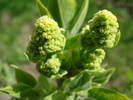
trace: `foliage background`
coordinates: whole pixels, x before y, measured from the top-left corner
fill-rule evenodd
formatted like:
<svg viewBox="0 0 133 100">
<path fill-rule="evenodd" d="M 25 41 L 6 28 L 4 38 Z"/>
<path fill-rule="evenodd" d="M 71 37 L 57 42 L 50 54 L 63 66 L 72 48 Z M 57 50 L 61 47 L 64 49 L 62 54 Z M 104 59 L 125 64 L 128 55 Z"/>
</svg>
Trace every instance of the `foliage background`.
<svg viewBox="0 0 133 100">
<path fill-rule="evenodd" d="M 30 63 L 29 63 L 24 54 L 29 38 L 28 38 L 32 31 L 34 22 L 39 16 L 36 5 L 35 0 L 0 0 L 0 87 L 3 87 L 14 83 L 15 82 L 13 70 L 10 66 L 10 64 L 14 64 L 20 66 L 20 68 L 24 69 L 29 72 L 36 76 L 36 72 L 34 69 L 34 64 Z M 108 9 L 109 10 L 117 16 L 120 27 L 121 33 L 122 35 L 119 43 L 115 48 L 108 50 L 107 51 L 106 57 L 103 62 L 103 64 L 107 64 L 107 68 L 113 67 L 117 68 L 116 69 L 115 73 L 114 73 L 106 87 L 114 89 L 122 93 L 124 93 L 128 96 L 132 98 L 133 90 L 133 37 L 133 1 L 131 0 L 90 0 L 88 12 L 88 14 L 84 23 L 85 25 L 88 20 L 92 18 L 93 14 L 100 10 L 104 9 Z M 47 1 L 49 0 L 41 0 L 45 5 Z M 4 94 L 0 94 L 0 99 L 2 99 L 3 95 Z M 77 0 L 79 3 L 83 1 L 81 0 Z"/>
</svg>

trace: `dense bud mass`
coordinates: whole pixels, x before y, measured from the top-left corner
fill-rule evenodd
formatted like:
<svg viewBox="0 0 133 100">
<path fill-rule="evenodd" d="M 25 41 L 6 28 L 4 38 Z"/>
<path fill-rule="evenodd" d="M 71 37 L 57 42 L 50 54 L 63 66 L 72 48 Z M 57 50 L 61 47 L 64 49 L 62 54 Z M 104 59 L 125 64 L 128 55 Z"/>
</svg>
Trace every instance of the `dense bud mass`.
<svg viewBox="0 0 133 100">
<path fill-rule="evenodd" d="M 30 61 L 35 62 L 36 62 L 41 59 L 45 59 L 49 54 L 52 54 L 59 51 L 63 49 L 65 45 L 65 38 L 63 34 L 61 34 L 61 31 L 64 29 L 59 28 L 57 23 L 52 19 L 47 16 L 43 16 L 38 19 L 37 20 L 34 26 L 35 26 L 35 28 L 33 32 L 30 37 L 30 41 L 27 48 L 27 52 L 26 53 Z"/>
<path fill-rule="evenodd" d="M 82 64 L 85 69 L 94 70 L 96 70 L 100 68 L 100 65 L 105 56 L 105 51 L 101 49 L 95 49 L 97 50 L 89 51 L 84 52 L 82 59 Z"/>
<path fill-rule="evenodd" d="M 81 39 L 81 43 L 83 47 L 84 48 L 88 50 L 93 50 L 99 48 L 105 49 L 112 48 L 114 46 L 116 38 L 116 36 L 119 30 L 118 29 L 119 25 L 118 24 L 117 19 L 111 12 L 106 10 L 102 10 L 102 11 L 97 12 L 94 16 L 82 30 L 81 32 L 82 34 Z"/>
<path fill-rule="evenodd" d="M 51 75 L 55 75 L 58 74 L 59 68 L 60 70 L 61 63 L 59 59 L 54 55 L 53 56 L 46 61 L 46 62 L 42 60 L 43 61 L 38 61 L 36 67 L 39 72 L 44 75 L 48 77 L 51 77 Z"/>
</svg>

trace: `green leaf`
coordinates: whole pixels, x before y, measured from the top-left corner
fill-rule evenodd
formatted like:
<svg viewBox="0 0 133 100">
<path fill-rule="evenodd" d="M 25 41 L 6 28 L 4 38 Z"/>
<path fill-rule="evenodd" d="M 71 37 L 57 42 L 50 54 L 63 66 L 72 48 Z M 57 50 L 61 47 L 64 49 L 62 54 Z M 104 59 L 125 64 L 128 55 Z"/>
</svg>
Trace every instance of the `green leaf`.
<svg viewBox="0 0 133 100">
<path fill-rule="evenodd" d="M 76 9 L 76 0 L 57 0 L 58 2 L 59 13 L 60 15 L 63 27 L 64 28 L 66 29 L 68 27 L 69 23 L 72 19 L 74 16 Z"/>
<path fill-rule="evenodd" d="M 61 61 L 62 62 L 61 67 L 63 70 L 69 70 L 72 64 L 71 52 L 68 50 L 64 50 L 66 51 L 60 52 L 59 51 L 58 56 Z"/>
<path fill-rule="evenodd" d="M 15 74 L 17 82 L 25 83 L 26 84 L 30 86 L 34 87 L 37 83 L 34 77 L 30 74 L 22 70 L 15 66 Z M 13 64 L 12 66 L 14 66 Z"/>
<path fill-rule="evenodd" d="M 56 91 L 50 95 L 46 96 L 43 100 L 68 100 L 66 98 L 66 94 L 59 90 L 57 91 Z"/>
<path fill-rule="evenodd" d="M 67 94 L 68 97 L 67 100 L 77 100 L 78 94 L 74 93 L 72 94 Z"/>
<path fill-rule="evenodd" d="M 88 97 L 91 97 L 96 99 L 97 100 L 131 100 L 131 99 L 113 90 L 101 88 L 94 88 L 88 91 Z"/>
<path fill-rule="evenodd" d="M 12 96 L 17 98 L 21 98 L 21 92 L 30 88 L 31 88 L 29 85 L 21 83 L 17 83 L 17 84 L 10 86 L 0 89 L 0 91 L 8 94 Z"/>
<path fill-rule="evenodd" d="M 56 21 L 58 22 L 59 26 L 66 29 L 66 28 L 69 24 L 69 22 L 73 19 L 76 9 L 76 0 L 49 0 L 49 3 L 48 8 L 50 12 L 55 20 Z"/>
<path fill-rule="evenodd" d="M 78 34 L 74 36 L 70 38 L 69 37 L 66 41 L 66 44 L 64 50 L 74 49 L 78 47 L 79 49 L 80 43 L 79 39 L 80 35 L 81 34 Z"/>
<path fill-rule="evenodd" d="M 110 68 L 112 69 L 109 69 L 101 73 L 98 73 L 91 75 L 92 79 L 92 82 L 95 83 L 91 85 L 95 87 L 97 84 L 98 87 L 101 86 L 103 83 L 103 86 L 106 82 L 107 83 L 115 69 L 114 68 Z M 101 85 L 100 85 L 100 84 L 101 84 Z"/>
<path fill-rule="evenodd" d="M 56 90 L 56 88 L 53 84 L 48 81 L 46 77 L 40 74 L 39 76 L 38 83 L 37 87 L 41 89 L 43 89 L 49 94 Z"/>
<path fill-rule="evenodd" d="M 21 92 L 20 93 L 20 97 L 22 100 L 26 99 L 24 100 L 38 100 L 40 98 L 40 94 L 44 91 L 40 91 L 40 93 L 39 93 L 33 89 L 31 88 L 26 90 L 25 90 Z"/>
<path fill-rule="evenodd" d="M 98 99 L 90 98 L 84 98 L 86 99 L 83 98 L 81 99 L 76 99 L 79 100 L 96 100 Z"/>
<path fill-rule="evenodd" d="M 67 71 L 60 69 L 58 73 L 59 74 L 53 75 L 49 78 L 51 79 L 57 79 L 61 78 L 68 73 L 67 72 Z"/>
<path fill-rule="evenodd" d="M 75 92 L 83 90 L 90 88 L 90 86 L 91 82 L 90 77 L 88 72 L 85 71 L 81 73 L 74 77 L 66 86 L 64 90 L 64 91 L 69 92 Z"/>
<path fill-rule="evenodd" d="M 67 93 L 60 90 L 59 90 L 57 91 L 56 91 L 50 95 L 46 96 L 43 100 L 77 100 L 78 95 L 74 93 L 72 94 Z"/>
<path fill-rule="evenodd" d="M 52 16 L 46 7 L 42 4 L 40 0 L 36 0 L 37 5 L 40 15 L 40 16 L 47 15 L 52 18 Z"/>
<path fill-rule="evenodd" d="M 58 4 L 58 0 L 49 0 L 48 7 L 48 9 L 52 16 L 54 20 L 58 23 L 59 27 L 63 27 L 62 22 L 60 15 Z"/>
<path fill-rule="evenodd" d="M 114 46 L 116 46 L 118 43 L 120 39 L 121 34 L 120 30 L 116 35 Z"/>
<path fill-rule="evenodd" d="M 71 24 L 70 22 L 70 25 L 68 29 L 69 31 L 70 29 L 70 33 L 69 37 L 71 37 L 75 35 L 76 33 L 77 35 L 77 33 L 81 27 L 83 22 L 85 18 L 87 13 L 89 0 L 84 0 L 84 1 L 81 7 L 77 12 L 75 15 L 74 19 L 73 19 Z"/>
</svg>

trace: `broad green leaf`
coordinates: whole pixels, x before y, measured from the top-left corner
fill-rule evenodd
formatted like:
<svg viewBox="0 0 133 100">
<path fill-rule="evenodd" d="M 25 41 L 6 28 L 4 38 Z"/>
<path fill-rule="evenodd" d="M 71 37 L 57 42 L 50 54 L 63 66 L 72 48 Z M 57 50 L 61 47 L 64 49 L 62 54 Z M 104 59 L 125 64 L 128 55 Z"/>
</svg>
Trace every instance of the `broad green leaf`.
<svg viewBox="0 0 133 100">
<path fill-rule="evenodd" d="M 49 0 L 48 7 L 48 9 L 52 16 L 54 20 L 58 23 L 59 27 L 63 27 L 62 22 L 60 15 L 58 4 L 58 0 Z"/>
<path fill-rule="evenodd" d="M 30 88 L 31 88 L 29 85 L 21 83 L 17 83 L 17 84 L 10 86 L 0 89 L 0 92 L 3 92 L 8 94 L 12 96 L 17 98 L 21 98 L 21 92 Z"/>
<path fill-rule="evenodd" d="M 40 15 L 40 16 L 47 15 L 52 18 L 52 16 L 46 7 L 42 4 L 40 0 L 36 0 L 37 5 Z"/>
<path fill-rule="evenodd" d="M 68 27 L 69 23 L 73 18 L 76 10 L 76 0 L 57 0 L 58 2 L 59 13 L 60 15 L 63 27 L 64 28 L 66 29 Z"/>
<path fill-rule="evenodd" d="M 15 74 L 17 82 L 19 82 L 24 83 L 30 86 L 34 87 L 37 83 L 34 77 L 30 74 L 22 70 L 17 67 L 15 67 Z M 13 64 L 12 66 L 14 66 Z"/>
<path fill-rule="evenodd" d="M 56 90 L 56 88 L 53 84 L 48 81 L 46 77 L 40 74 L 38 79 L 38 83 L 37 87 L 45 90 L 48 94 L 51 93 Z"/>
<path fill-rule="evenodd" d="M 92 75 L 91 78 L 92 76 L 92 82 L 96 84 L 91 84 L 94 85 L 100 86 L 101 83 L 101 85 L 107 83 L 115 69 L 114 68 L 110 68 L 112 69 L 109 69 L 101 73 L 97 73 Z"/>
<path fill-rule="evenodd" d="M 120 30 L 116 35 L 114 46 L 116 46 L 118 43 L 120 39 L 121 34 Z"/>
<path fill-rule="evenodd" d="M 61 27 L 66 29 L 66 28 L 69 24 L 69 23 L 72 19 L 74 16 L 76 9 L 76 0 L 49 0 L 48 8 L 50 12 L 55 20 L 59 25 Z"/>
<path fill-rule="evenodd" d="M 87 13 L 89 0 L 84 0 L 82 5 L 80 9 L 79 9 L 75 15 L 74 19 L 73 20 L 71 24 L 70 22 L 70 25 L 68 29 L 69 31 L 70 29 L 70 33 L 69 37 L 71 37 L 78 33 L 79 29 L 80 29 L 85 18 Z"/>
<path fill-rule="evenodd" d="M 131 99 L 113 90 L 101 88 L 94 88 L 88 91 L 88 97 L 91 97 L 96 99 L 97 100 L 131 100 Z"/>
<path fill-rule="evenodd" d="M 44 91 L 40 91 L 40 93 L 39 93 L 33 89 L 31 88 L 26 90 L 25 90 L 21 92 L 20 93 L 20 98 L 23 100 L 38 100 L 40 98 L 40 94 Z"/>
<path fill-rule="evenodd" d="M 88 72 L 85 71 L 81 73 L 74 77 L 66 86 L 64 90 L 64 91 L 69 92 L 75 92 L 83 90 L 90 88 L 90 86 L 91 82 L 90 77 Z"/>
</svg>

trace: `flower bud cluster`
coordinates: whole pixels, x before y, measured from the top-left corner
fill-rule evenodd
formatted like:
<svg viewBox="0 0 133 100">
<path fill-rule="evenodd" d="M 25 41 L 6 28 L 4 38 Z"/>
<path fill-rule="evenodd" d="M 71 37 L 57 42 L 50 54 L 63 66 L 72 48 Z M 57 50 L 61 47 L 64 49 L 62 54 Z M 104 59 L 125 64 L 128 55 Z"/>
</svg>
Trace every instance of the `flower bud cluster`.
<svg viewBox="0 0 133 100">
<path fill-rule="evenodd" d="M 119 33 L 118 29 L 119 25 L 118 24 L 117 19 L 110 11 L 104 10 L 100 10 L 102 11 L 97 12 L 94 16 L 88 23 L 83 29 L 82 27 L 81 36 L 81 44 L 83 49 L 85 49 L 85 51 L 82 57 L 82 65 L 83 65 L 85 69 L 94 70 L 99 69 L 101 63 L 104 58 L 105 54 L 104 50 L 106 49 L 113 48 L 111 47 L 115 46 L 115 42 L 118 42 L 116 38 L 117 38 L 117 34 Z"/>
<path fill-rule="evenodd" d="M 46 62 L 44 60 L 40 61 L 38 61 L 36 67 L 39 72 L 44 75 L 48 77 L 51 77 L 51 75 L 55 75 L 58 74 L 58 73 L 60 69 L 61 63 L 59 59 L 59 58 L 56 57 L 56 55 L 52 55 L 51 59 L 50 57 Z"/>
<path fill-rule="evenodd" d="M 90 50 L 97 49 L 97 48 L 108 49 L 113 47 L 115 42 L 116 36 L 117 32 L 118 34 L 118 29 L 119 25 L 118 24 L 117 19 L 111 12 L 106 10 L 102 10 L 102 11 L 97 12 L 91 20 L 89 21 L 87 26 L 83 28 L 81 33 L 82 33 L 81 41 L 83 48 Z"/>
<path fill-rule="evenodd" d="M 29 60 L 36 63 L 37 61 L 41 59 L 45 59 L 48 55 L 55 53 L 62 50 L 64 48 L 65 44 L 65 38 L 63 34 L 61 34 L 62 29 L 58 27 L 58 24 L 52 19 L 47 16 L 43 16 L 38 19 L 37 20 L 35 24 L 35 28 L 33 32 L 30 37 L 30 41 L 28 45 L 26 54 L 28 55 Z"/>
<path fill-rule="evenodd" d="M 56 57 L 56 53 L 57 53 L 63 49 L 65 45 L 65 36 L 60 32 L 64 29 L 59 28 L 57 22 L 54 21 L 54 20 L 47 16 L 43 16 L 36 20 L 36 22 L 34 26 L 35 28 L 33 32 L 30 37 L 30 41 L 27 48 L 26 55 L 28 56 L 29 60 L 35 63 L 36 63 L 36 67 L 39 72 L 44 75 L 48 77 L 51 77 L 53 75 L 57 75 L 60 69 L 61 63 L 59 59 L 59 58 Z"/>
<path fill-rule="evenodd" d="M 82 61 L 84 61 L 82 63 L 85 69 L 94 70 L 98 70 L 101 63 L 105 56 L 105 51 L 102 49 L 94 49 L 96 50 L 89 51 L 85 51 L 83 55 Z"/>
</svg>

